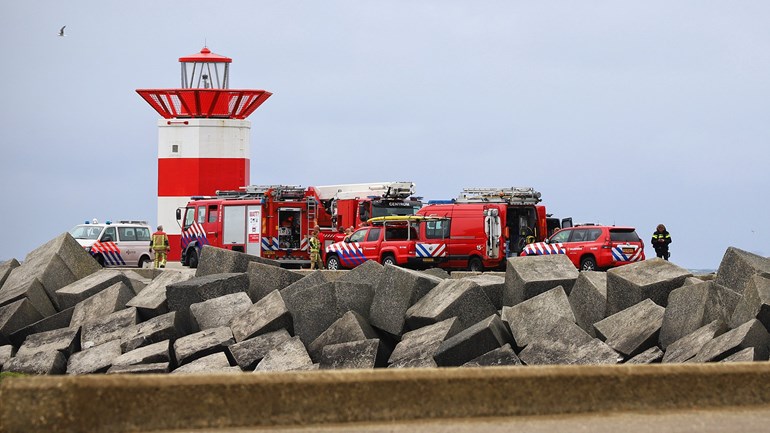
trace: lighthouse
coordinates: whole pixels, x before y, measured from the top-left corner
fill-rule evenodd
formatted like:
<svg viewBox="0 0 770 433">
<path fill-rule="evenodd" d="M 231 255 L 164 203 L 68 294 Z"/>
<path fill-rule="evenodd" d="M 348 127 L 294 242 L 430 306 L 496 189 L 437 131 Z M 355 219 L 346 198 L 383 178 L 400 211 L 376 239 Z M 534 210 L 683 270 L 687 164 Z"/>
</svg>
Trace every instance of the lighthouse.
<svg viewBox="0 0 770 433">
<path fill-rule="evenodd" d="M 235 190 L 250 183 L 250 122 L 245 119 L 273 94 L 264 90 L 229 89 L 231 58 L 216 54 L 205 47 L 198 53 L 179 58 L 181 66 L 181 88 L 171 89 L 136 89 L 137 93 L 163 117 L 158 122 L 158 224 L 162 224 L 169 237 L 170 247 L 169 260 L 180 259 L 180 241 L 181 231 L 175 216 L 177 208 L 184 207 L 192 196 L 212 196 L 219 190 Z"/>
</svg>

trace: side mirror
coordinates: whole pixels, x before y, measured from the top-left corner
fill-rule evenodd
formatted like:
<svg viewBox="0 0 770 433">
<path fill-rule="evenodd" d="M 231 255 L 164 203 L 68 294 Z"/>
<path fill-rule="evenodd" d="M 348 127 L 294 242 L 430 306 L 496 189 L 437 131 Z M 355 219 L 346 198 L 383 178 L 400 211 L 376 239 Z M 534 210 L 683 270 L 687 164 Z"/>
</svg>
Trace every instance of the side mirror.
<svg viewBox="0 0 770 433">
<path fill-rule="evenodd" d="M 113 242 L 113 240 L 111 236 L 107 235 L 101 239 L 101 242 Z"/>
<path fill-rule="evenodd" d="M 550 242 L 550 241 L 547 237 L 544 241 L 544 243 L 549 244 Z"/>
<path fill-rule="evenodd" d="M 350 243 L 351 242 L 349 237 L 346 237 L 342 240 L 346 243 Z"/>
<path fill-rule="evenodd" d="M 182 209 L 178 208 L 176 210 L 176 219 L 177 221 L 181 220 L 181 210 Z"/>
</svg>

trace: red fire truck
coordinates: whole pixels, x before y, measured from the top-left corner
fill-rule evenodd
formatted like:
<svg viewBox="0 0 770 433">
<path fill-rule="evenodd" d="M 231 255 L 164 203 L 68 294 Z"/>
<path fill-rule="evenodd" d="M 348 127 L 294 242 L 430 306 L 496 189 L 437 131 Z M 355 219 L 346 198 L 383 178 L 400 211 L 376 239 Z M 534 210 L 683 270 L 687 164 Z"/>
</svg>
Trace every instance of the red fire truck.
<svg viewBox="0 0 770 433">
<path fill-rule="evenodd" d="M 182 264 L 197 267 L 201 247 L 209 245 L 278 260 L 288 267 L 300 267 L 309 263 L 308 238 L 317 217 L 317 204 L 314 198 L 306 196 L 306 190 L 298 186 L 278 185 L 250 185 L 238 191 L 218 191 L 215 197 L 193 197 L 186 207 L 177 209 L 176 217 L 181 223 L 182 233 L 181 238 Z"/>
<path fill-rule="evenodd" d="M 431 202 L 416 213 L 419 215 L 445 217 L 449 219 L 449 225 L 447 242 L 448 258 L 439 266 L 451 269 L 466 269 L 477 271 L 492 268 L 503 268 L 507 257 L 518 255 L 527 244 L 542 241 L 558 228 L 572 226 L 571 217 L 560 220 L 546 213 L 545 205 L 540 205 L 541 193 L 529 187 L 513 187 L 509 188 L 465 188 L 459 198 L 449 201 Z"/>
<path fill-rule="evenodd" d="M 415 191 L 415 185 L 411 182 L 381 182 L 370 183 L 312 186 L 307 188 L 306 197 L 315 199 L 318 203 L 317 222 L 324 237 L 324 245 L 327 246 L 342 239 L 343 230 L 350 227 L 357 228 L 369 219 L 378 217 L 414 215 L 421 207 L 422 203 L 418 197 L 414 197 Z"/>
</svg>

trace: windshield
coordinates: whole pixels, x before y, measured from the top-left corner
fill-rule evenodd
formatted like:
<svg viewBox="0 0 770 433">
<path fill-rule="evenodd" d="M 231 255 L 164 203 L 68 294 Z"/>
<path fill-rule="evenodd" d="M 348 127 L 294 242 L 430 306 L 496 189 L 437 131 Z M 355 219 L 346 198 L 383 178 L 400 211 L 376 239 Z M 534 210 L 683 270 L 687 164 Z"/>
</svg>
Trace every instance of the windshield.
<svg viewBox="0 0 770 433">
<path fill-rule="evenodd" d="M 393 202 L 383 201 L 379 203 L 372 203 L 372 217 L 391 216 L 397 216 L 414 215 L 421 207 L 421 201 L 410 200 L 403 202 Z"/>
<path fill-rule="evenodd" d="M 76 239 L 81 239 L 94 240 L 98 239 L 99 235 L 102 231 L 102 227 L 89 225 L 79 225 L 71 229 L 69 233 Z"/>
</svg>

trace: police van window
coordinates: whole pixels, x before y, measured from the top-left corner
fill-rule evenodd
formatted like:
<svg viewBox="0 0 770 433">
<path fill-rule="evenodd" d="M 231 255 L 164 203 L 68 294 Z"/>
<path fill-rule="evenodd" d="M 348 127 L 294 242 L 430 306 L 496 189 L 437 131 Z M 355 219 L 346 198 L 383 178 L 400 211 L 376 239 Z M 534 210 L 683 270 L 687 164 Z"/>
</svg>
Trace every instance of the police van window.
<svg viewBox="0 0 770 433">
<path fill-rule="evenodd" d="M 212 205 L 210 207 L 209 205 L 209 210 L 208 223 L 212 223 L 217 221 L 218 212 L 217 214 L 217 207 L 216 205 Z"/>
<path fill-rule="evenodd" d="M 202 223 L 206 222 L 206 207 L 204 206 L 199 206 L 198 209 L 198 216 L 197 221 L 198 223 Z"/>
<path fill-rule="evenodd" d="M 136 241 L 137 239 L 135 231 L 136 230 L 132 227 L 119 227 L 118 230 L 119 237 L 120 241 Z"/>
<path fill-rule="evenodd" d="M 115 227 L 107 227 L 104 231 L 100 240 L 102 242 L 116 242 L 117 240 Z"/>
<path fill-rule="evenodd" d="M 149 241 L 150 239 L 150 231 L 148 228 L 144 227 L 139 227 L 141 228 L 136 228 L 136 233 L 137 241 Z"/>
<path fill-rule="evenodd" d="M 441 220 L 439 221 L 430 221 L 426 222 L 426 228 L 425 233 L 426 239 L 442 239 L 448 237 L 449 231 L 449 220 Z"/>
<path fill-rule="evenodd" d="M 362 229 L 353 233 L 350 237 L 350 242 L 361 242 L 364 238 L 365 234 L 366 235 L 367 231 L 366 229 Z"/>
<path fill-rule="evenodd" d="M 379 239 L 381 231 L 381 228 L 378 227 L 374 227 L 369 230 L 366 240 L 366 241 L 371 242 L 377 241 Z"/>
</svg>

